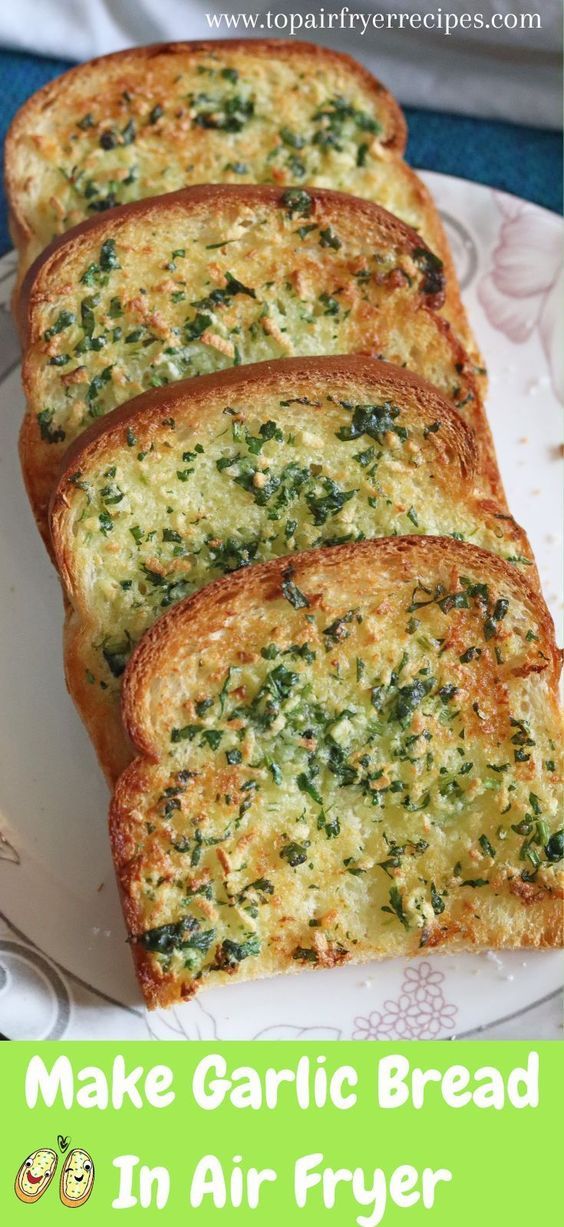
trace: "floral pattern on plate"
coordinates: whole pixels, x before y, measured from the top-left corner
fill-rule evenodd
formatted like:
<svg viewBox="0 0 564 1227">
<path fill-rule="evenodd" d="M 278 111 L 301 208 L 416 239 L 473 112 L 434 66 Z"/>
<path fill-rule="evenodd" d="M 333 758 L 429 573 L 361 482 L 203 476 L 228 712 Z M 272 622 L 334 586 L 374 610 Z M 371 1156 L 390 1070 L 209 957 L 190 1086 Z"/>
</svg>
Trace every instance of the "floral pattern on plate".
<svg viewBox="0 0 564 1227">
<path fill-rule="evenodd" d="M 399 998 L 385 1001 L 380 1009 L 371 1012 L 367 1017 L 361 1016 L 356 1018 L 352 1038 L 357 1040 L 398 1039 L 435 1039 L 454 1029 L 458 1011 L 456 1006 L 446 1000 L 444 994 L 445 974 L 426 960 L 416 964 L 411 964 L 406 967 Z"/>
<path fill-rule="evenodd" d="M 491 324 L 516 344 L 523 344 L 537 330 L 547 362 L 555 395 L 564 402 L 564 352 L 561 342 L 561 304 L 564 299 L 564 253 L 558 230 L 547 226 L 540 210 L 524 202 L 500 193 L 493 193 L 501 218 L 497 243 L 493 251 L 490 271 L 481 278 L 478 290 L 479 299 Z"/>
</svg>

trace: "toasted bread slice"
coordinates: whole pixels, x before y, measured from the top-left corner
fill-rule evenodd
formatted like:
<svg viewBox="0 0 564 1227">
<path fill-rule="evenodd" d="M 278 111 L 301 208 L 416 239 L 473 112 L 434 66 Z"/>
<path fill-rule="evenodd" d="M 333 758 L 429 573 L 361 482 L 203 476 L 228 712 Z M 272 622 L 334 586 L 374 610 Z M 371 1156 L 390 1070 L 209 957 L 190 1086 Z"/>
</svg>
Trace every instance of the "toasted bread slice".
<svg viewBox="0 0 564 1227">
<path fill-rule="evenodd" d="M 377 202 L 417 229 L 448 270 L 446 314 L 469 348 L 473 347 L 441 221 L 429 194 L 414 172 L 401 159 L 406 144 L 406 125 L 401 109 L 379 81 L 350 57 L 311 44 L 278 40 L 228 40 L 215 42 L 176 43 L 129 49 L 76 67 L 32 96 L 14 119 L 6 141 L 6 181 L 13 237 L 26 268 L 53 237 L 105 208 L 199 183 L 230 182 L 313 185 L 347 191 Z"/>
<path fill-rule="evenodd" d="M 7 135 L 5 171 L 14 240 L 28 264 L 54 238 L 95 213 L 114 206 L 199 183 L 228 182 L 265 182 L 283 186 L 302 181 L 348 190 L 348 173 L 369 185 L 393 157 L 404 154 L 407 132 L 402 110 L 381 83 L 350 57 L 311 44 L 269 40 L 227 40 L 214 42 L 175 43 L 133 48 L 76 66 L 32 95 L 18 112 Z M 369 189 L 363 195 L 379 200 Z"/>
<path fill-rule="evenodd" d="M 218 581 L 175 607 L 146 633 L 129 664 L 124 683 L 124 717 L 139 754 L 118 782 L 111 810 L 111 839 L 138 976 L 148 1006 L 166 1006 L 190 997 L 201 987 L 292 971 L 422 951 L 557 945 L 562 939 L 561 753 L 563 728 L 556 699 L 560 660 L 546 608 L 515 567 L 476 547 L 443 538 L 400 537 L 338 546 L 267 563 Z"/>
<path fill-rule="evenodd" d="M 124 734 L 119 705 L 121 677 L 132 648 L 149 625 L 174 603 L 227 572 L 260 561 L 321 545 L 406 533 L 453 535 L 480 545 L 536 573 L 527 537 L 499 505 L 476 493 L 478 456 L 472 433 L 446 399 L 413 374 L 370 359 L 340 357 L 279 360 L 201 377 L 147 393 L 99 420 L 71 448 L 52 501 L 50 521 L 53 551 L 68 597 L 65 648 L 67 684 L 92 737 L 107 778 L 114 780 L 132 755 Z"/>
<path fill-rule="evenodd" d="M 435 309 L 442 299 L 442 285 L 417 234 L 374 204 L 337 193 L 261 187 L 198 187 L 124 207 L 85 224 L 50 248 L 28 274 L 21 305 L 25 355 L 23 377 L 28 405 L 20 446 L 27 489 L 41 530 L 45 534 L 47 505 L 63 453 L 71 442 L 95 418 L 150 387 L 252 361 L 295 354 L 362 352 L 415 369 L 447 394 L 476 430 L 490 491 L 500 492 L 500 481 L 483 406 L 465 354 Z"/>
</svg>

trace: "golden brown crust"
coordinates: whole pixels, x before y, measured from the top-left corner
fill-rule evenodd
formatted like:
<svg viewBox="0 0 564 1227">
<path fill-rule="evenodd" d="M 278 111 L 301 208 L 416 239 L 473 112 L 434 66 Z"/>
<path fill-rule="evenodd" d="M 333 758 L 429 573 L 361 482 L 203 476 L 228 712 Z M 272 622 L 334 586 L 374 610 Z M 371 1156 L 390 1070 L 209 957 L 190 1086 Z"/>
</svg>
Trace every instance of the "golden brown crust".
<svg viewBox="0 0 564 1227">
<path fill-rule="evenodd" d="M 475 359 L 476 350 L 473 356 L 466 351 L 459 337 L 463 335 L 463 330 L 457 331 L 446 318 L 436 315 L 436 323 L 448 339 L 461 376 L 468 385 L 468 390 L 474 401 L 474 407 L 472 415 L 472 425 L 480 454 L 480 465 L 486 477 L 487 486 L 500 504 L 507 508 L 507 502 L 497 460 L 493 436 L 484 406 L 483 396 L 486 386 L 482 378 L 476 374 Z M 460 303 L 460 321 L 465 315 L 464 309 Z"/>
<path fill-rule="evenodd" d="M 483 357 L 476 342 L 460 292 L 457 275 L 452 254 L 441 217 L 430 192 L 417 173 L 405 163 L 405 171 L 412 177 L 412 191 L 419 197 L 421 211 L 425 211 L 426 221 L 426 229 L 425 238 L 432 251 L 436 253 L 442 261 L 446 280 L 446 296 L 443 312 L 456 336 L 465 348 L 471 361 L 481 395 L 485 396 L 487 389 L 487 375 Z"/>
<path fill-rule="evenodd" d="M 122 432 L 123 427 L 142 419 L 145 425 L 151 417 L 157 426 L 163 413 L 196 415 L 206 411 L 207 404 L 213 404 L 218 395 L 228 395 L 231 390 L 241 399 L 261 389 L 268 390 L 294 377 L 308 379 L 313 385 L 318 380 L 329 384 L 336 377 L 356 377 L 398 396 L 407 389 L 416 397 L 423 411 L 432 415 L 440 412 L 447 433 L 460 456 L 462 470 L 469 481 L 475 479 L 478 469 L 479 455 L 473 432 L 443 396 L 416 373 L 360 354 L 276 359 L 180 381 L 170 386 L 151 389 L 120 406 L 104 417 L 96 420 L 68 447 L 50 503 L 50 522 L 56 561 L 59 566 L 59 550 L 57 526 L 57 510 L 64 499 L 65 486 L 76 469 L 84 466 L 99 451 L 103 453 Z"/>
</svg>

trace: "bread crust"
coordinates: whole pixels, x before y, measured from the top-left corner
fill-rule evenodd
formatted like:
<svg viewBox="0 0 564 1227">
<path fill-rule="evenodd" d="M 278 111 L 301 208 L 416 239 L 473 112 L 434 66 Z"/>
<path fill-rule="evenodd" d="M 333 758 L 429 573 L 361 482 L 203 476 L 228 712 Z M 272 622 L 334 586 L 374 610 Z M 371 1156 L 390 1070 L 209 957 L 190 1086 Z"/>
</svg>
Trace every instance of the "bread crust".
<svg viewBox="0 0 564 1227">
<path fill-rule="evenodd" d="M 194 419 L 220 396 L 228 395 L 231 390 L 240 398 L 255 393 L 260 389 L 270 390 L 293 379 L 307 378 L 314 385 L 317 379 L 323 382 L 341 377 L 362 379 L 396 396 L 408 389 L 430 413 L 440 408 L 450 440 L 455 440 L 461 459 L 461 468 L 467 480 L 475 480 L 479 470 L 479 453 L 473 432 L 447 400 L 417 373 L 360 354 L 307 357 L 303 356 L 264 361 L 179 381 L 165 388 L 154 388 L 121 405 L 102 418 L 97 419 L 68 447 L 50 503 L 51 536 L 57 535 L 57 510 L 64 496 L 64 489 L 74 471 L 83 466 L 100 446 L 104 451 L 122 431 L 123 427 L 142 420 L 146 426 L 152 418 L 157 424 L 164 409 L 172 414 L 186 411 L 190 405 Z M 54 538 L 53 543 L 59 566 L 58 542 Z"/>
<path fill-rule="evenodd" d="M 178 674 L 188 642 L 195 656 L 205 651 L 222 628 L 237 628 L 238 643 L 242 644 L 241 629 L 252 610 L 267 610 L 270 602 L 279 598 L 288 560 L 278 560 L 220 580 L 171 610 L 145 635 L 128 666 L 123 692 L 124 718 L 139 755 L 119 779 L 110 811 L 110 830 L 114 859 L 139 982 L 149 1008 L 165 1006 L 194 995 L 199 986 L 197 980 L 180 981 L 135 938 L 145 930 L 136 887 L 142 870 L 141 817 L 144 796 L 151 793 L 153 773 L 159 770 L 162 734 L 158 726 L 159 702 L 152 692 L 157 679 Z M 345 583 L 348 599 L 367 589 L 372 576 L 384 573 L 388 582 L 415 581 L 421 567 L 443 573 L 445 567 L 479 575 L 492 584 L 498 582 L 523 604 L 534 623 L 543 664 L 543 707 L 550 710 L 551 727 L 557 740 L 562 726 L 557 697 L 561 658 L 555 644 L 552 622 L 540 596 L 508 564 L 482 550 L 443 538 L 412 538 L 406 537 L 358 543 L 294 556 L 291 560 L 292 580 L 313 599 L 314 591 L 330 617 L 331 602 L 323 603 L 323 593 L 338 593 Z M 386 944 L 385 938 L 353 952 L 353 960 L 361 962 L 400 953 L 412 957 L 431 948 L 448 952 L 494 948 L 545 948 L 563 943 L 562 883 L 557 879 L 530 881 L 493 870 L 487 901 L 482 893 L 477 917 L 474 891 L 463 892 L 473 883 L 462 883 L 463 891 L 452 918 L 438 916 L 414 933 L 399 932 L 399 946 Z M 261 975 L 297 970 L 291 960 L 278 962 L 275 955 L 262 964 Z M 250 959 L 238 969 L 238 979 L 254 978 Z M 227 982 L 230 972 L 214 972 L 214 984 Z"/>
<path fill-rule="evenodd" d="M 47 542 L 46 512 L 62 449 L 42 439 L 38 424 L 34 380 L 34 371 L 41 339 L 41 312 L 60 276 L 67 270 L 69 278 L 102 240 L 126 241 L 127 232 L 167 216 L 193 218 L 220 210 L 262 208 L 272 211 L 272 217 L 283 205 L 284 192 L 268 186 L 201 185 L 174 193 L 125 205 L 84 222 L 73 231 L 55 240 L 38 259 L 26 275 L 19 303 L 19 323 L 25 355 L 22 376 L 28 404 L 20 439 L 20 453 L 25 483 L 40 530 Z M 466 413 L 475 430 L 482 455 L 481 464 L 487 484 L 485 489 L 503 503 L 504 497 L 491 434 L 470 360 L 444 318 L 436 312 L 441 302 L 440 284 L 433 281 L 429 287 L 422 273 L 418 289 L 413 293 L 413 310 L 421 312 L 421 327 L 432 314 L 434 328 L 439 333 L 469 405 Z M 313 214 L 333 223 L 353 222 L 360 232 L 370 234 L 372 241 L 410 256 L 424 249 L 417 233 L 378 206 L 346 194 L 313 189 L 307 192 L 312 202 Z M 368 342 L 359 336 L 357 353 Z"/>
<path fill-rule="evenodd" d="M 124 431 L 129 427 L 137 437 L 142 429 L 145 448 L 158 434 L 163 417 L 172 417 L 186 428 L 202 423 L 221 401 L 227 404 L 232 396 L 236 403 L 256 406 L 270 393 L 291 397 L 292 389 L 305 384 L 314 396 L 339 386 L 354 387 L 357 380 L 363 392 L 416 408 L 423 422 L 431 424 L 440 417 L 442 445 L 451 457 L 449 469 L 454 501 L 467 503 L 477 520 L 503 515 L 505 540 L 514 540 L 516 553 L 531 560 L 528 575 L 532 583 L 538 582 L 531 549 L 525 534 L 496 503 L 472 492 L 479 486 L 480 458 L 472 432 L 444 397 L 415 374 L 369 358 L 348 356 L 282 359 L 236 368 L 150 391 L 95 421 L 69 448 L 51 501 L 49 521 L 53 556 L 63 583 L 67 605 L 65 629 L 65 669 L 67 686 L 91 736 L 106 777 L 112 784 L 131 758 L 131 746 L 125 737 L 119 714 L 106 700 L 103 692 L 86 681 L 84 642 L 100 633 L 75 564 L 72 506 L 77 471 L 86 477 L 92 466 L 111 465 L 124 447 Z"/>
</svg>

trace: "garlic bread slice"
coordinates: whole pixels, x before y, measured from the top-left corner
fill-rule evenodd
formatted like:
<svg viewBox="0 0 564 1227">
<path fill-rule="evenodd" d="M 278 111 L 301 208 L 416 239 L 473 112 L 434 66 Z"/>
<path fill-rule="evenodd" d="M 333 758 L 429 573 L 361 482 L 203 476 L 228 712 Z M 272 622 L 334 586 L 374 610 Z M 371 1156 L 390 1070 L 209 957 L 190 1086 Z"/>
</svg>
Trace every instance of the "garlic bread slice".
<svg viewBox="0 0 564 1227">
<path fill-rule="evenodd" d="M 149 1006 L 175 1004 L 208 986 L 288 972 L 435 950 L 555 946 L 562 941 L 562 726 L 557 693 L 560 659 L 546 607 L 514 566 L 476 547 L 441 537 L 400 537 L 339 546 L 272 561 L 218 581 L 175 607 L 146 633 L 128 666 L 124 687 L 124 718 L 139 755 L 118 782 L 110 814 L 113 851 L 140 985 Z"/>
</svg>

